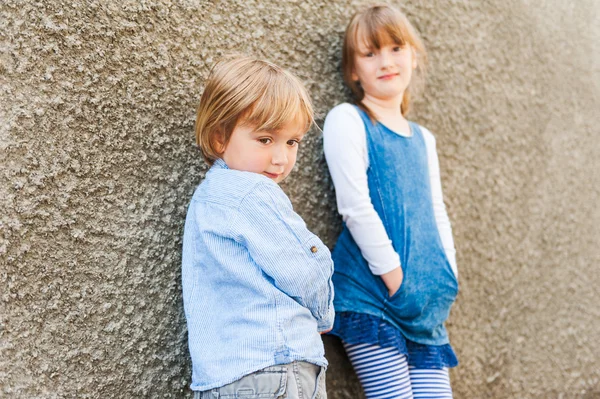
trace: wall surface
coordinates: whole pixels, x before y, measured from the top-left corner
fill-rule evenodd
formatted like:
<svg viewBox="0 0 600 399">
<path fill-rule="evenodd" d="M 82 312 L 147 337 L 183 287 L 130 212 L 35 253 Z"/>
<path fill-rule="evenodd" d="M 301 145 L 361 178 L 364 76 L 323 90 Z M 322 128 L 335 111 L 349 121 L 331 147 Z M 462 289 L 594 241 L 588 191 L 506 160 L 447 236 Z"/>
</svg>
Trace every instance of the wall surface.
<svg viewBox="0 0 600 399">
<path fill-rule="evenodd" d="M 180 253 L 183 219 L 189 198 L 206 171 L 193 140 L 194 113 L 210 66 L 219 55 L 235 50 L 267 58 L 299 74 L 315 100 L 319 125 L 330 107 L 349 98 L 339 75 L 340 41 L 345 24 L 360 2 L 315 0 L 151 1 L 3 1 L 0 7 L 0 398 L 189 397 L 190 368 L 180 288 Z M 406 1 L 402 6 L 425 40 L 431 59 L 428 84 L 411 117 L 437 135 L 445 198 L 453 225 L 459 263 L 461 292 L 447 324 L 461 363 L 451 374 L 456 398 L 600 398 L 600 244 L 600 128 L 600 4 L 595 0 L 565 2 L 558 0 Z M 311 229 L 332 246 L 341 227 L 317 130 L 304 144 L 296 171 L 284 188 Z M 362 398 L 360 388 L 338 340 L 325 338 L 331 365 L 328 377 L 329 399 Z"/>
</svg>

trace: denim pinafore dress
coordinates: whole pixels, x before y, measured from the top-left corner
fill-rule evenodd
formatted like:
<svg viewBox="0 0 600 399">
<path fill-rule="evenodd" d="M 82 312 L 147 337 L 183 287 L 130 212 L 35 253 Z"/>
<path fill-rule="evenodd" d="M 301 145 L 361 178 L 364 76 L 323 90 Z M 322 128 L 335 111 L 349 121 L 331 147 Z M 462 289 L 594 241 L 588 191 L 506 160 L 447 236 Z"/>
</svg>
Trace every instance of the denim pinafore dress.
<svg viewBox="0 0 600 399">
<path fill-rule="evenodd" d="M 373 123 L 365 112 L 357 107 L 365 126 L 369 158 L 369 166 L 367 173 L 370 198 L 375 210 L 381 219 L 395 251 L 399 254 L 404 277 L 399 289 L 391 298 L 381 278 L 372 274 L 349 230 L 345 225 L 332 253 L 334 264 L 334 276 L 336 321 L 331 334 L 340 336 L 346 343 L 374 343 L 383 346 L 397 346 L 401 352 L 408 355 L 409 364 L 425 368 L 454 367 L 457 361 L 448 339 L 448 335 L 444 323 L 458 292 L 458 284 L 442 245 L 434 214 L 431 193 L 426 144 L 421 129 L 417 124 L 409 122 L 412 135 L 408 137 L 398 135 L 380 123 Z"/>
</svg>

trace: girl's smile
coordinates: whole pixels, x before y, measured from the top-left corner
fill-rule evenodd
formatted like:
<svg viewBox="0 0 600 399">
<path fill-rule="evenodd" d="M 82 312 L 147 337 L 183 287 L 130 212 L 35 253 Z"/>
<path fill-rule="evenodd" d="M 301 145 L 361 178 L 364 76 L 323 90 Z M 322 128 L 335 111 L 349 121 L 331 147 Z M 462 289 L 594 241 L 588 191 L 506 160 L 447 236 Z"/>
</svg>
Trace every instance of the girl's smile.
<svg viewBox="0 0 600 399">
<path fill-rule="evenodd" d="M 378 77 L 378 79 L 383 80 L 390 80 L 399 75 L 398 73 L 395 73 L 391 74 L 386 74 Z"/>
</svg>

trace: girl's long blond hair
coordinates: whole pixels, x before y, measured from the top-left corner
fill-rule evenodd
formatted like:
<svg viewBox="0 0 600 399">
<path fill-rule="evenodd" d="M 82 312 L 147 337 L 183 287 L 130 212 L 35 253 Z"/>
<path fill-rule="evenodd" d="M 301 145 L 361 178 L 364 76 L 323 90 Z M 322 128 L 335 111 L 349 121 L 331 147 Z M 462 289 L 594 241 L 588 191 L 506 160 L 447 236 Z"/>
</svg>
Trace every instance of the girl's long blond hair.
<svg viewBox="0 0 600 399">
<path fill-rule="evenodd" d="M 343 45 L 342 60 L 342 68 L 344 80 L 353 92 L 357 104 L 368 113 L 372 120 L 376 119 L 371 111 L 362 103 L 364 92 L 359 82 L 354 80 L 352 76 L 355 69 L 355 58 L 358 51 L 359 40 L 368 45 L 368 47 L 378 49 L 390 42 L 403 46 L 408 43 L 414 50 L 417 58 L 417 66 L 410 83 L 404 93 L 401 105 L 402 115 L 406 115 L 410 109 L 411 93 L 423 84 L 427 59 L 427 54 L 423 42 L 414 28 L 403 13 L 397 9 L 386 4 L 377 4 L 366 7 L 354 14 L 346 29 Z"/>
</svg>

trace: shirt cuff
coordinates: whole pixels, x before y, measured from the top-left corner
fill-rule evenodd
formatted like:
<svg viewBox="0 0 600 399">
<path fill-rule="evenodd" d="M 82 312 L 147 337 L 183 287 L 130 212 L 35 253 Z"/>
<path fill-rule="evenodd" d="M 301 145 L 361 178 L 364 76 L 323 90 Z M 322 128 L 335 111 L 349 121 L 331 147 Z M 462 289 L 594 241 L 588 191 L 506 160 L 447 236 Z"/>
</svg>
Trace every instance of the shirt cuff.
<svg viewBox="0 0 600 399">
<path fill-rule="evenodd" d="M 327 331 L 332 329 L 335 316 L 335 312 L 332 306 L 328 311 L 327 315 L 319 320 L 317 325 L 317 329 L 319 333 Z"/>
</svg>

